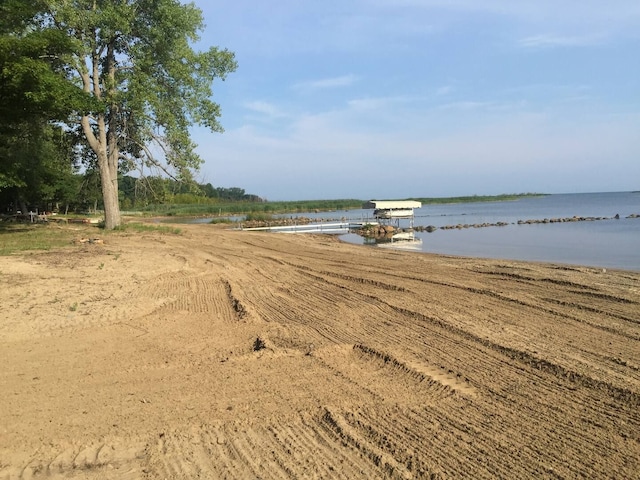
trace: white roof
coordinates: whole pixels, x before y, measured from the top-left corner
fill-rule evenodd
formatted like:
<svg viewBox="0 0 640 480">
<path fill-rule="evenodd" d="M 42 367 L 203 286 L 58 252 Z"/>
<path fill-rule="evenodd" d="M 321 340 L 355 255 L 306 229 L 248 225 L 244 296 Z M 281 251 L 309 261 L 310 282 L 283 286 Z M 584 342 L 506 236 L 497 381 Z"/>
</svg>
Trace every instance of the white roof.
<svg viewBox="0 0 640 480">
<path fill-rule="evenodd" d="M 422 206 L 421 202 L 408 200 L 402 201 L 381 201 L 371 200 L 363 204 L 363 209 L 412 209 L 419 208 Z"/>
</svg>

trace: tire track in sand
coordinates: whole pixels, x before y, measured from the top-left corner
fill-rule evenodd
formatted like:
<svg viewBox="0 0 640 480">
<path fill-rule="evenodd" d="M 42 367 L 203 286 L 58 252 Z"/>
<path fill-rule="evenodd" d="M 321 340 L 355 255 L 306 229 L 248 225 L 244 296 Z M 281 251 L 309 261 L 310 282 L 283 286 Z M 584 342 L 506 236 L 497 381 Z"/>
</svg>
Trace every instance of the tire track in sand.
<svg viewBox="0 0 640 480">
<path fill-rule="evenodd" d="M 640 394 L 625 388 L 618 386 L 606 381 L 593 378 L 584 374 L 571 370 L 563 366 L 519 349 L 503 345 L 485 338 L 433 316 L 429 316 L 416 311 L 401 307 L 384 300 L 379 296 L 367 293 L 361 293 L 342 284 L 332 282 L 321 276 L 302 271 L 318 281 L 334 285 L 342 289 L 349 289 L 352 293 L 369 297 L 371 301 L 382 303 L 398 313 L 412 319 L 430 323 L 450 332 L 464 339 L 491 349 L 511 359 L 551 374 L 563 380 L 589 388 L 605 391 L 616 400 L 634 406 L 640 406 Z M 472 288 L 473 293 L 484 294 L 488 291 Z M 490 296 L 504 297 L 493 292 L 489 292 Z M 502 299 L 514 302 L 514 299 L 507 297 Z M 559 282 L 559 284 L 569 283 L 571 282 Z M 470 290 L 467 286 L 464 290 Z"/>
<path fill-rule="evenodd" d="M 147 451 L 149 460 L 147 468 L 150 478 L 199 478 L 236 479 L 259 478 L 266 480 L 309 478 L 332 478 L 341 479 L 364 478 L 384 478 L 384 471 L 369 458 L 361 456 L 361 448 L 345 448 L 344 441 L 327 429 L 325 424 L 310 414 L 301 414 L 289 417 L 274 418 L 265 424 L 235 423 L 216 426 L 203 426 L 196 430 L 166 432 Z"/>
<path fill-rule="evenodd" d="M 199 313 L 210 314 L 212 317 L 227 321 L 234 319 L 242 319 L 246 313 L 243 306 L 233 295 L 230 283 L 222 277 L 212 274 L 195 274 L 185 271 L 179 271 L 161 275 L 148 282 L 135 295 L 145 295 L 155 300 L 162 305 L 160 308 L 176 311 L 186 311 L 192 313 Z"/>
<path fill-rule="evenodd" d="M 320 358 L 324 363 L 348 378 L 350 382 L 357 384 L 386 402 L 405 404 L 430 404 L 455 395 L 461 395 L 473 398 L 478 394 L 475 388 L 457 376 L 448 373 L 439 368 L 415 361 L 404 361 L 386 352 L 377 350 L 362 344 L 326 347 L 315 352 L 314 356 Z"/>
<path fill-rule="evenodd" d="M 49 480 L 76 479 L 93 479 L 116 478 L 126 480 L 134 480 L 142 478 L 144 474 L 145 443 L 135 439 L 115 439 L 108 442 L 85 445 L 72 445 L 42 446 L 36 454 L 21 466 L 2 468 L 0 460 L 0 480 L 22 480 L 45 479 Z"/>
</svg>

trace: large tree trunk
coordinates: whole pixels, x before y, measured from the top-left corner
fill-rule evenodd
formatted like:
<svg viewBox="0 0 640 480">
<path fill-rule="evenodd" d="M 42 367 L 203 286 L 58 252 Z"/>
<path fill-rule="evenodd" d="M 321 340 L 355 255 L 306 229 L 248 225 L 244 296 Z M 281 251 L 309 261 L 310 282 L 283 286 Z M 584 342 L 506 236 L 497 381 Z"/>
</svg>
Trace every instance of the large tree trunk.
<svg viewBox="0 0 640 480">
<path fill-rule="evenodd" d="M 104 222 L 104 228 L 112 230 L 121 224 L 121 218 L 119 204 L 117 169 L 117 161 L 114 168 L 109 157 L 114 156 L 104 153 L 98 156 L 98 161 L 100 169 L 102 193 L 105 217 Z"/>
<path fill-rule="evenodd" d="M 98 136 L 94 135 L 90 125 L 88 117 L 83 117 L 81 122 L 87 139 L 90 146 L 96 155 L 100 173 L 102 195 L 105 215 L 104 226 L 107 229 L 113 229 L 121 225 L 121 219 L 119 206 L 118 183 L 118 162 L 119 152 L 117 144 L 112 144 L 107 147 L 107 138 L 106 127 L 103 115 L 98 116 Z"/>
<path fill-rule="evenodd" d="M 89 144 L 96 154 L 100 173 L 101 185 L 105 217 L 103 226 L 107 229 L 113 229 L 121 225 L 121 218 L 119 205 L 118 184 L 118 164 L 119 152 L 117 144 L 111 144 L 107 149 L 107 137 L 106 128 L 103 116 L 99 116 L 98 121 L 98 137 L 94 136 L 89 123 L 88 117 L 83 117 L 82 124 Z"/>
<path fill-rule="evenodd" d="M 113 229 L 117 227 L 121 224 L 121 218 L 119 205 L 118 184 L 118 173 L 119 151 L 117 132 L 117 115 L 119 111 L 118 103 L 112 101 L 109 110 L 107 130 L 104 135 L 101 131 L 101 137 L 106 140 L 107 150 L 106 159 L 106 167 L 103 167 L 103 161 L 100 161 L 101 180 L 105 213 L 105 229 Z M 113 100 L 117 93 L 115 88 L 116 82 L 115 76 L 116 72 L 115 50 L 114 48 L 115 38 L 107 46 L 106 64 L 107 76 L 109 80 L 108 85 L 108 89 L 109 97 Z M 99 124 L 100 128 L 107 125 Z"/>
<path fill-rule="evenodd" d="M 100 173 L 102 194 L 105 214 L 104 225 L 105 229 L 113 229 L 121 225 L 121 218 L 119 205 L 118 184 L 118 172 L 119 150 L 117 139 L 116 115 L 118 110 L 117 103 L 111 102 L 109 114 L 99 113 L 95 119 L 97 129 L 94 133 L 89 116 L 85 114 L 81 119 L 81 124 L 86 138 L 91 148 L 96 153 Z M 96 99 L 103 99 L 102 87 L 100 82 L 102 62 L 98 51 L 94 50 L 92 57 L 92 76 L 87 69 L 82 68 L 79 72 L 82 78 L 84 91 L 93 94 Z M 116 65 L 114 45 L 115 38 L 108 45 L 106 57 L 106 68 L 109 88 L 108 93 L 112 99 L 115 95 L 115 79 Z"/>
</svg>

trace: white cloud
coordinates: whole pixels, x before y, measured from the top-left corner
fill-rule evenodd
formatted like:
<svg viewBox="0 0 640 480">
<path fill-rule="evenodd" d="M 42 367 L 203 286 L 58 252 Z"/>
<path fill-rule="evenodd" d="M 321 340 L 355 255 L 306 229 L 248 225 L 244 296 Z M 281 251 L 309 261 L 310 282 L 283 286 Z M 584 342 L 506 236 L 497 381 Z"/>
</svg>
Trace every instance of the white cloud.
<svg viewBox="0 0 640 480">
<path fill-rule="evenodd" d="M 461 101 L 440 105 L 436 108 L 439 110 L 475 110 L 488 107 L 492 105 L 492 104 L 488 102 L 466 101 Z"/>
<path fill-rule="evenodd" d="M 539 34 L 521 39 L 518 43 L 522 47 L 535 49 L 540 48 L 569 47 L 585 47 L 597 45 L 604 43 L 604 38 L 602 35 L 598 36 L 561 36 L 549 34 Z"/>
<path fill-rule="evenodd" d="M 286 114 L 273 104 L 263 101 L 251 101 L 244 104 L 245 108 L 254 112 L 263 114 L 269 117 L 275 118 L 282 117 L 286 116 Z"/>
<path fill-rule="evenodd" d="M 387 109 L 394 105 L 405 103 L 412 101 L 411 97 L 401 96 L 387 96 L 383 97 L 368 97 L 353 99 L 348 101 L 347 104 L 350 108 L 357 110 L 370 110 Z"/>
<path fill-rule="evenodd" d="M 243 0 L 209 7 L 212 39 L 238 53 L 240 68 L 216 94 L 223 108 L 226 134 L 195 137 L 215 185 L 240 187 L 271 199 L 350 196 L 366 198 L 386 190 L 385 196 L 406 195 L 507 192 L 517 179 L 525 190 L 550 191 L 549 185 L 584 185 L 584 189 L 597 190 L 597 182 L 615 170 L 619 188 L 625 190 L 640 173 L 640 144 L 637 140 L 640 106 L 637 99 L 638 66 L 631 60 L 640 40 L 640 1 L 636 0 L 562 0 L 345 0 L 341 2 L 298 2 L 290 0 L 269 5 Z"/>
<path fill-rule="evenodd" d="M 526 190 L 565 192 L 569 181 L 595 191 L 604 171 L 610 171 L 613 158 L 621 173 L 620 189 L 630 188 L 624 179 L 638 171 L 633 159 L 640 155 L 640 146 L 634 139 L 638 115 L 599 117 L 595 115 L 576 119 L 560 105 L 542 112 L 515 108 L 496 112 L 492 103 L 464 102 L 414 111 L 406 102 L 384 102 L 385 114 L 379 115 L 348 105 L 341 109 L 289 118 L 283 131 L 272 133 L 255 126 L 232 130 L 210 141 L 200 142 L 207 161 L 205 169 L 218 172 L 216 184 L 227 186 L 240 185 L 248 191 L 272 199 L 339 198 L 344 197 L 366 198 L 383 194 L 388 197 L 485 193 L 502 193 L 518 182 Z M 389 117 L 393 118 L 393 129 L 380 128 Z"/>
<path fill-rule="evenodd" d="M 455 89 L 453 86 L 447 85 L 448 86 L 443 86 L 438 88 L 436 91 L 436 95 L 438 96 L 442 96 L 447 95 L 453 93 Z"/>
<path fill-rule="evenodd" d="M 312 90 L 336 88 L 347 87 L 354 84 L 359 80 L 358 76 L 351 74 L 341 76 L 326 78 L 308 81 L 295 84 L 292 88 L 299 90 Z"/>
<path fill-rule="evenodd" d="M 509 1 L 504 0 L 362 0 L 365 4 L 382 8 L 411 8 L 427 10 L 439 9 L 460 12 L 484 12 L 515 17 L 532 21 L 549 20 L 553 18 L 560 19 L 566 23 L 592 21 L 620 21 L 624 19 L 628 20 L 640 18 L 640 4 L 635 0 L 611 0 L 605 4 L 600 0 L 528 0 Z"/>
</svg>

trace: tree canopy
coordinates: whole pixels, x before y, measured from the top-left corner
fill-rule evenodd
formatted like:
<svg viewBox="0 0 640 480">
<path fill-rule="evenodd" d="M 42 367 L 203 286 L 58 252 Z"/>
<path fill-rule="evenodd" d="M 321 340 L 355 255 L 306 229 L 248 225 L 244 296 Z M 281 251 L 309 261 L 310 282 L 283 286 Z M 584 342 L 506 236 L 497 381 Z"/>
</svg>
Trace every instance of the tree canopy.
<svg viewBox="0 0 640 480">
<path fill-rule="evenodd" d="M 58 59 L 70 51 L 72 42 L 60 31 L 30 29 L 26 20 L 36 15 L 38 6 L 36 2 L 7 0 L 0 5 L 0 109 L 0 194 L 18 209 L 35 198 L 45 201 L 54 197 L 61 198 L 67 195 L 69 183 L 74 171 L 74 135 L 70 130 L 62 128 L 61 122 L 68 120 L 70 114 L 81 107 L 88 97 L 65 80 L 64 64 Z"/>
<path fill-rule="evenodd" d="M 106 228 L 114 228 L 121 223 L 118 199 L 118 175 L 139 168 L 157 168 L 178 179 L 191 179 L 191 174 L 201 163 L 189 134 L 190 125 L 199 124 L 220 132 L 220 106 L 212 100 L 214 79 L 223 79 L 237 67 L 233 53 L 216 47 L 200 52 L 192 48 L 204 26 L 201 11 L 192 4 L 182 4 L 177 0 L 7 0 L 0 13 L 8 13 L 1 30 L 0 62 L 8 57 L 20 59 L 3 70 L 0 88 L 31 93 L 18 99 L 30 99 L 31 104 L 27 111 L 46 105 L 46 117 L 66 125 L 66 131 L 75 131 L 85 142 L 84 159 L 94 163 L 100 174 Z M 22 76 L 11 74 L 21 69 L 29 73 Z M 33 88 L 25 88 L 30 78 L 35 82 Z"/>
</svg>

